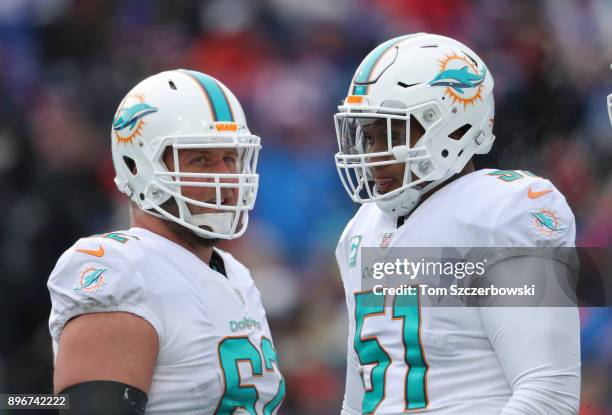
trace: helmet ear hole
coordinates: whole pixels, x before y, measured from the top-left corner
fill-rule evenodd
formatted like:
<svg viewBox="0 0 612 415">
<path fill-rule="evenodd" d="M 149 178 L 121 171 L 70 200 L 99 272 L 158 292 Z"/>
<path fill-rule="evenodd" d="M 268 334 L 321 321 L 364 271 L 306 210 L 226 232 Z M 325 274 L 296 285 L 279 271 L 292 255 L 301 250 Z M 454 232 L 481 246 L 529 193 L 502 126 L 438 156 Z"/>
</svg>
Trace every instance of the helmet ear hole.
<svg viewBox="0 0 612 415">
<path fill-rule="evenodd" d="M 455 130 L 448 135 L 448 137 L 454 140 L 461 140 L 462 137 L 469 131 L 472 126 L 471 124 L 464 124 L 464 125 Z"/>
<path fill-rule="evenodd" d="M 122 158 L 125 164 L 128 169 L 132 174 L 132 175 L 136 175 L 138 171 L 136 165 L 135 161 L 131 158 L 126 156 L 123 156 Z"/>
</svg>

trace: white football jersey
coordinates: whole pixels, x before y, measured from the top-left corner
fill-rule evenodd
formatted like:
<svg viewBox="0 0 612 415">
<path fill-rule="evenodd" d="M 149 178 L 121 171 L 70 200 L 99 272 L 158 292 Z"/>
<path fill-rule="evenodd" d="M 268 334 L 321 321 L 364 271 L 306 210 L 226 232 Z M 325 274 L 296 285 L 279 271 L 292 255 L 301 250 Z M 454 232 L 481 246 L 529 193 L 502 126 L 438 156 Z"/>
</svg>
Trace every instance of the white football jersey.
<svg viewBox="0 0 612 415">
<path fill-rule="evenodd" d="M 49 323 L 55 357 L 64 325 L 72 318 L 85 313 L 122 311 L 141 316 L 153 326 L 159 338 L 159 350 L 146 410 L 146 414 L 275 414 L 285 396 L 285 384 L 277 365 L 276 354 L 259 293 L 247 269 L 229 254 L 216 249 L 223 260 L 227 277 L 212 269 L 189 251 L 161 236 L 140 228 L 126 230 L 81 239 L 61 256 L 48 281 L 52 302 L 52 309 Z"/>
<path fill-rule="evenodd" d="M 440 414 L 511 414 L 526 413 L 518 400 L 522 387 L 526 397 L 532 392 L 531 386 L 547 376 L 570 385 L 573 391 L 579 391 L 579 333 L 578 311 L 574 308 L 557 308 L 554 312 L 545 308 L 508 307 L 488 308 L 422 307 L 415 299 L 413 308 L 385 306 L 384 297 L 377 299 L 373 292 L 361 288 L 361 247 L 501 247 L 574 246 L 575 234 L 574 217 L 563 196 L 549 181 L 521 171 L 481 170 L 463 176 L 436 191 L 412 212 L 400 227 L 373 203 L 364 204 L 344 230 L 335 253 L 345 289 L 349 318 L 347 385 L 343 414 L 361 414 L 394 415 L 409 412 Z M 563 341 L 562 345 L 541 344 L 537 340 L 543 328 L 550 329 L 547 340 Z M 547 327 L 559 319 L 562 327 Z M 515 328 L 524 338 L 512 338 Z M 575 413 L 543 410 L 536 413 Z M 534 367 L 547 371 L 545 375 L 536 371 Z M 533 334 L 529 326 L 533 320 Z M 514 393 L 516 402 L 510 402 Z"/>
</svg>

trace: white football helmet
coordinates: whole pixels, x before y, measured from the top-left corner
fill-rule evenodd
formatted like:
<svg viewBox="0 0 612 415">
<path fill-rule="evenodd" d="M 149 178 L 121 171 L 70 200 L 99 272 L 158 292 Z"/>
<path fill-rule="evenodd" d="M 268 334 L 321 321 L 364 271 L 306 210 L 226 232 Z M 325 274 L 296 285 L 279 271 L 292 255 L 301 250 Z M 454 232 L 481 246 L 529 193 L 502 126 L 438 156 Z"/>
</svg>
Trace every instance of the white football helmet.
<svg viewBox="0 0 612 415">
<path fill-rule="evenodd" d="M 131 90 L 121 102 L 114 118 L 111 133 L 113 162 L 116 173 L 115 183 L 120 191 L 124 193 L 144 211 L 152 215 L 178 223 L 204 238 L 232 239 L 244 234 L 248 223 L 248 211 L 253 208 L 258 187 L 257 160 L 260 144 L 260 138 L 251 134 L 248 129 L 244 113 L 238 100 L 227 87 L 217 80 L 203 73 L 187 70 L 173 70 L 154 75 L 142 81 Z M 179 149 L 214 149 L 233 148 L 237 149 L 236 172 L 202 173 L 185 172 L 180 166 Z M 215 189 L 215 200 L 194 200 L 183 195 L 181 190 L 186 187 L 202 187 Z M 172 150 L 174 169 L 170 171 L 162 159 L 167 148 Z M 237 193 L 236 203 L 226 203 L 222 193 L 228 188 Z M 171 211 L 161 206 L 172 197 L 177 204 Z M 203 208 L 216 210 L 214 212 L 194 213 Z"/>
<path fill-rule="evenodd" d="M 340 178 L 350 197 L 358 203 L 373 201 L 384 211 L 396 217 L 408 214 L 418 202 L 422 194 L 434 188 L 462 170 L 474 154 L 489 153 L 495 137 L 492 132 L 494 115 L 493 78 L 483 61 L 470 49 L 461 43 L 447 37 L 423 33 L 418 33 L 392 39 L 380 45 L 367 55 L 358 68 L 351 83 L 348 95 L 334 117 L 339 149 L 335 160 Z M 403 185 L 384 194 L 379 193 L 371 172 L 372 167 L 405 162 Z M 364 126 L 380 120 L 387 123 L 387 151 L 368 152 L 364 145 Z M 410 122 L 418 122 L 424 134 L 410 146 Z M 392 129 L 399 123 L 405 123 L 406 137 L 393 139 Z"/>
</svg>

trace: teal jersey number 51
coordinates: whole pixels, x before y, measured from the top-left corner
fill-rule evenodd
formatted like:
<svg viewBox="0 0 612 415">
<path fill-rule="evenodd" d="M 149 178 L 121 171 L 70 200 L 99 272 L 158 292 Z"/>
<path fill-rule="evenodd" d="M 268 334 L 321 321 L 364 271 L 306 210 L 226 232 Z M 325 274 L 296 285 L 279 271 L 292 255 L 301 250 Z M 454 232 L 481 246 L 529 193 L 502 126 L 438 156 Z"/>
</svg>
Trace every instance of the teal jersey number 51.
<svg viewBox="0 0 612 415">
<path fill-rule="evenodd" d="M 384 315 L 388 312 L 385 306 L 385 295 L 375 295 L 372 291 L 355 293 L 355 315 L 356 325 L 354 341 L 354 347 L 361 365 L 373 365 L 370 372 L 369 387 L 366 388 L 362 404 L 362 411 L 363 415 L 372 414 L 384 400 L 387 378 L 387 370 L 392 360 L 385 350 L 376 336 L 363 336 L 363 331 L 365 319 Z M 421 409 L 427 407 L 426 377 L 428 368 L 419 336 L 421 320 L 418 294 L 413 295 L 398 295 L 394 297 L 393 305 L 388 307 L 393 320 L 402 320 L 402 331 L 396 334 L 401 337 L 405 352 L 402 357 L 407 365 L 407 372 L 404 378 L 404 410 Z"/>
</svg>

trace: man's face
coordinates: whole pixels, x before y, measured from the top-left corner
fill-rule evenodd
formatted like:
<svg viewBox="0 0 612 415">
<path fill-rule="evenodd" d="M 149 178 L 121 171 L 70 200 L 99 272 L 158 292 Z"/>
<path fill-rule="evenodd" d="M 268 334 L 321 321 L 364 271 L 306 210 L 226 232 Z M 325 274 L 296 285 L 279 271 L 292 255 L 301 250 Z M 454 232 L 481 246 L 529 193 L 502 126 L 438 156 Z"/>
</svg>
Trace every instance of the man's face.
<svg viewBox="0 0 612 415">
<path fill-rule="evenodd" d="M 184 173 L 237 174 L 239 168 L 238 151 L 234 148 L 222 148 L 220 149 L 178 149 L 178 156 L 179 172 Z M 217 200 L 215 187 L 181 186 L 181 194 L 186 197 L 197 201 L 216 204 Z M 237 205 L 238 188 L 221 187 L 221 205 Z M 167 148 L 162 158 L 170 173 L 175 170 L 175 166 L 172 148 Z M 186 202 L 192 215 L 207 213 L 220 212 L 216 209 L 197 206 Z M 214 182 L 213 178 L 204 178 L 182 177 L 181 182 Z M 237 183 L 238 179 L 221 179 L 221 183 Z"/>
<path fill-rule="evenodd" d="M 374 178 L 376 189 L 380 194 L 384 194 L 403 186 L 406 163 L 394 163 L 380 166 L 370 167 L 370 170 Z M 362 126 L 364 149 L 364 153 L 387 152 L 390 150 L 388 145 L 387 134 L 387 119 L 379 119 L 372 123 L 364 123 Z M 391 121 L 392 145 L 393 147 L 406 144 L 406 122 L 403 120 L 394 120 Z M 423 135 L 424 131 L 417 122 L 411 122 L 410 147 L 414 147 L 419 138 Z M 377 162 L 381 161 L 394 160 L 394 156 L 382 156 L 380 157 L 368 157 L 367 162 Z"/>
</svg>

